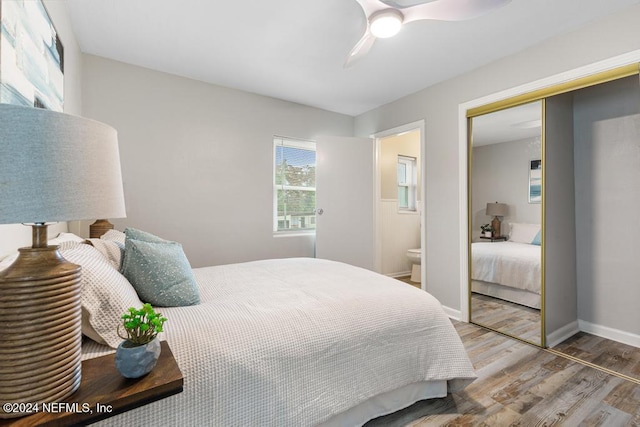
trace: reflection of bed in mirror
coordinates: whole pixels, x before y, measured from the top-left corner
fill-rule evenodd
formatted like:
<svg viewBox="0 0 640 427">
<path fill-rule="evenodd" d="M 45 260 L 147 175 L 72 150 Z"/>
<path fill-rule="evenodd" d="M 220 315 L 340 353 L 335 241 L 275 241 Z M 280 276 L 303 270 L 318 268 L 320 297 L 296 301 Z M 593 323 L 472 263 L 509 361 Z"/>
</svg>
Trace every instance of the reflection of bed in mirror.
<svg viewBox="0 0 640 427">
<path fill-rule="evenodd" d="M 540 309 L 541 305 L 541 246 L 536 244 L 508 241 L 502 242 L 476 242 L 471 245 L 472 268 L 471 281 L 472 292 L 498 298 L 533 308 Z"/>
</svg>

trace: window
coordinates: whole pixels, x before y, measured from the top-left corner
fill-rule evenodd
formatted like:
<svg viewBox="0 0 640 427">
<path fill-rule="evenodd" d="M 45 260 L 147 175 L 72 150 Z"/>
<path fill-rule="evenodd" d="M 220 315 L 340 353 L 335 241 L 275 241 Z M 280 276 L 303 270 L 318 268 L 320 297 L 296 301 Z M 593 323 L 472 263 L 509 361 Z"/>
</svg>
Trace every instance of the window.
<svg viewBox="0 0 640 427">
<path fill-rule="evenodd" d="M 315 230 L 316 183 L 315 179 L 316 161 L 315 142 L 298 140 L 274 136 L 274 231 L 278 232 L 295 231 L 306 231 Z"/>
<path fill-rule="evenodd" d="M 398 209 L 401 211 L 416 211 L 417 175 L 417 171 L 416 158 L 398 155 L 397 174 L 398 196 Z"/>
</svg>

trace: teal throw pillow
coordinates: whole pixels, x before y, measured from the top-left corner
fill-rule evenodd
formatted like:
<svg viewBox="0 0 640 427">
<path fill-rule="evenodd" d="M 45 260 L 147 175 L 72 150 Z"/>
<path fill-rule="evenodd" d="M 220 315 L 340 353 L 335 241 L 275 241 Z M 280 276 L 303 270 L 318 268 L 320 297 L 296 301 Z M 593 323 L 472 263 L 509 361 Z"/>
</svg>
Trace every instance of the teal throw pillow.
<svg viewBox="0 0 640 427">
<path fill-rule="evenodd" d="M 541 246 L 541 231 L 540 229 L 534 238 L 531 242 L 532 245 L 536 245 Z"/>
<path fill-rule="evenodd" d="M 152 234 L 144 231 L 129 227 L 124 230 L 125 238 L 143 241 L 148 242 L 155 242 L 157 243 L 168 242 L 168 241 Z"/>
<path fill-rule="evenodd" d="M 180 243 L 159 239 L 160 241 L 148 241 L 138 240 L 127 237 L 125 241 L 125 247 L 122 272 L 134 287 L 140 299 L 153 305 L 167 307 L 196 305 L 200 303 L 200 297 L 198 289 L 191 267 Z"/>
</svg>

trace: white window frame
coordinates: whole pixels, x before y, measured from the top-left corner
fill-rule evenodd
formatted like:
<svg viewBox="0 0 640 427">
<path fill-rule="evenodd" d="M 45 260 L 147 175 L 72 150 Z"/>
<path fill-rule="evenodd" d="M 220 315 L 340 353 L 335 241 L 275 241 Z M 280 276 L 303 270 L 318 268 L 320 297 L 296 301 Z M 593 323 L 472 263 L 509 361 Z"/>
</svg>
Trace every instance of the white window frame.
<svg viewBox="0 0 640 427">
<path fill-rule="evenodd" d="M 277 147 L 281 146 L 292 147 L 316 152 L 316 143 L 312 141 L 279 136 L 274 136 L 273 141 L 273 152 L 272 161 L 273 171 L 272 175 L 273 191 L 273 230 L 274 236 L 287 236 L 305 234 L 303 235 L 315 234 L 315 228 L 293 229 L 278 229 L 278 190 L 289 190 L 316 191 L 316 187 L 310 187 L 292 186 L 280 184 L 276 184 L 276 175 L 277 171 L 276 158 Z M 313 224 L 315 225 L 315 214 L 314 212 Z"/>
<path fill-rule="evenodd" d="M 398 165 L 404 164 L 406 169 L 406 182 L 401 182 L 398 180 L 397 184 L 398 188 L 402 187 L 406 188 L 408 199 L 408 207 L 400 207 L 400 201 L 398 198 L 398 212 L 417 212 L 417 159 L 413 157 L 398 155 Z"/>
</svg>

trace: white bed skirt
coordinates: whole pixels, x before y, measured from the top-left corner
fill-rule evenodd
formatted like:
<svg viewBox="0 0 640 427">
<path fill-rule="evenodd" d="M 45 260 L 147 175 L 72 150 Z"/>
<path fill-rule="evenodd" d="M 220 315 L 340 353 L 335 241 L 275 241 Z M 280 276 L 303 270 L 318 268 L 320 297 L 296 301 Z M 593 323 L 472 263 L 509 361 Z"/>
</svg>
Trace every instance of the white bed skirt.
<svg viewBox="0 0 640 427">
<path fill-rule="evenodd" d="M 509 287 L 494 283 L 475 280 L 471 280 L 472 292 L 473 292 L 509 301 L 532 308 L 537 309 L 541 309 L 541 295 L 539 294 L 524 290 Z"/>
<path fill-rule="evenodd" d="M 350 427 L 361 426 L 372 419 L 399 411 L 421 400 L 447 397 L 447 381 L 443 380 L 435 381 L 422 381 L 407 385 L 395 390 L 375 396 L 344 412 L 335 415 L 327 421 L 317 427 Z M 83 360 L 108 354 L 115 351 L 85 338 L 83 345 Z M 110 420 L 105 420 L 102 424 L 108 424 Z"/>
<path fill-rule="evenodd" d="M 423 381 L 404 386 L 398 389 L 374 397 L 344 412 L 334 416 L 326 422 L 319 425 L 318 427 L 334 427 L 361 426 L 370 420 L 385 415 L 390 414 L 410 406 L 414 403 L 422 400 L 434 398 L 441 398 L 447 395 L 447 381 Z"/>
</svg>

